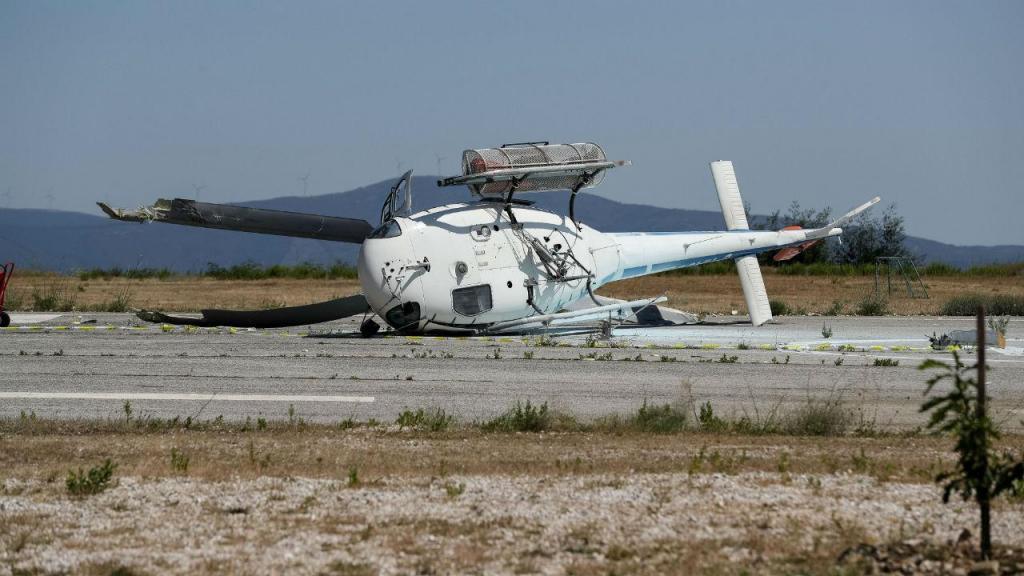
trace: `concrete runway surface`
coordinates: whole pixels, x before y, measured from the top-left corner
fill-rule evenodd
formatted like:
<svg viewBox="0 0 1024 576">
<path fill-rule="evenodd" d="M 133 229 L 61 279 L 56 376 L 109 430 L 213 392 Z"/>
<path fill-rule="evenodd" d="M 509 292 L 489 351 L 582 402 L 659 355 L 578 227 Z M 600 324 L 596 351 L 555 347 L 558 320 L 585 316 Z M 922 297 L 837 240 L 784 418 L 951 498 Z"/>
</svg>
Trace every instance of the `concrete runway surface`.
<svg viewBox="0 0 1024 576">
<path fill-rule="evenodd" d="M 560 336 L 541 343 L 536 336 L 458 338 L 391 336 L 359 339 L 355 319 L 291 330 L 195 329 L 147 324 L 128 314 L 15 315 L 12 326 L 0 331 L 0 417 L 17 418 L 23 413 L 52 418 L 123 417 L 123 402 L 129 399 L 135 416 L 243 419 L 247 418 L 287 419 L 290 404 L 296 417 L 323 423 L 346 419 L 392 421 L 405 408 L 441 407 L 463 420 L 485 419 L 501 412 L 518 399 L 545 402 L 583 418 L 633 410 L 642 403 L 711 402 L 718 414 L 756 417 L 806 401 L 807 397 L 842 398 L 848 407 L 880 427 L 912 427 L 925 422 L 917 412 L 927 376 L 915 368 L 927 357 L 949 360 L 949 353 L 931 351 L 924 335 L 974 327 L 970 318 L 903 317 L 865 318 L 781 317 L 776 324 L 755 328 L 728 318 L 697 326 L 639 329 L 617 328 L 613 340 L 590 347 L 586 335 Z M 1024 318 L 1010 319 L 1007 349 L 989 352 L 989 384 L 996 414 L 1008 429 L 1024 430 Z M 899 366 L 874 366 L 877 357 L 898 360 Z M 832 338 L 822 338 L 823 324 L 832 328 Z M 966 364 L 974 363 L 974 352 L 964 351 Z"/>
</svg>

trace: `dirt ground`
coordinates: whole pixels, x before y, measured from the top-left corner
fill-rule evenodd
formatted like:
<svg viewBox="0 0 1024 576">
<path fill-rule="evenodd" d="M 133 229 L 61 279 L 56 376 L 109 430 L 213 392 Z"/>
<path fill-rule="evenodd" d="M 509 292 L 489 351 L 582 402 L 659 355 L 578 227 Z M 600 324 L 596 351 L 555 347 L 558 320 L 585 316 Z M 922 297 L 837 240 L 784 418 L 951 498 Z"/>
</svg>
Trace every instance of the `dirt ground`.
<svg viewBox="0 0 1024 576">
<path fill-rule="evenodd" d="M 422 433 L 388 427 L 342 429 L 279 424 L 262 431 L 226 429 L 140 431 L 69 424 L 5 427 L 0 432 L 0 573 L 171 573 L 425 574 L 458 573 L 625 574 L 696 573 L 834 573 L 838 557 L 851 546 L 905 541 L 950 548 L 965 527 L 977 534 L 972 508 L 958 501 L 944 505 L 931 477 L 951 461 L 950 442 L 932 437 L 808 438 L 687 433 L 670 435 L 569 433 L 487 434 L 471 428 L 442 433 Z M 71 496 L 64 485 L 68 469 L 93 467 L 109 457 L 117 466 L 110 488 L 92 496 Z M 995 539 L 1002 545 L 1024 545 L 1024 502 L 1004 500 L 995 511 Z M 951 573 L 951 563 L 916 557 L 915 572 Z M 860 573 L 856 564 L 843 573 Z"/>
<path fill-rule="evenodd" d="M 33 295 L 52 294 L 75 310 L 111 310 L 110 305 L 121 301 L 129 307 L 173 311 L 197 311 L 203 308 L 252 309 L 306 304 L 361 292 L 358 280 L 220 280 L 208 278 L 180 277 L 164 280 L 95 279 L 83 282 L 77 278 L 18 271 L 11 282 L 8 309 L 29 310 L 33 305 Z M 695 313 L 722 314 L 745 313 L 745 306 L 738 278 L 732 274 L 700 276 L 651 276 L 613 283 L 598 291 L 604 295 L 626 299 L 662 295 L 669 296 L 668 306 Z M 786 304 L 796 313 L 835 314 L 852 314 L 860 300 L 874 292 L 873 276 L 835 277 L 778 275 L 766 269 L 764 275 L 769 296 Z M 943 303 L 952 296 L 968 293 L 1024 295 L 1024 280 L 1013 277 L 975 277 L 950 276 L 924 278 L 930 299 L 913 299 L 895 291 L 890 300 L 890 313 L 902 315 L 936 315 Z"/>
</svg>

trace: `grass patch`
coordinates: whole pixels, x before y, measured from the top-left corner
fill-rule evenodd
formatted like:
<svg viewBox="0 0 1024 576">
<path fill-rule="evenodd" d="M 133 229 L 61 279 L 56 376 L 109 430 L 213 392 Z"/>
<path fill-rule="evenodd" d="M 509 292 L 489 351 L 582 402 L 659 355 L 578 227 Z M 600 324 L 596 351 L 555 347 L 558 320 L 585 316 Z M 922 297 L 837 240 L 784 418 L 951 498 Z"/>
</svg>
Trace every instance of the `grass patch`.
<svg viewBox="0 0 1024 576">
<path fill-rule="evenodd" d="M 769 302 L 770 309 L 773 316 L 783 316 L 792 314 L 792 310 L 786 302 L 780 300 L 770 299 Z"/>
<path fill-rule="evenodd" d="M 31 295 L 32 303 L 32 310 L 43 312 L 68 312 L 74 310 L 77 298 L 76 293 L 70 289 L 68 283 L 63 281 L 50 282 L 39 289 L 33 290 Z"/>
<path fill-rule="evenodd" d="M 643 405 L 627 420 L 630 427 L 642 432 L 661 434 L 676 433 L 686 429 L 687 421 L 686 413 L 682 410 L 669 404 L 665 404 L 661 406 L 650 406 L 645 399 Z"/>
<path fill-rule="evenodd" d="M 1018 295 L 995 295 L 965 294 L 952 297 L 942 305 L 940 314 L 948 316 L 974 316 L 979 306 L 984 305 L 987 313 L 992 316 L 1024 316 L 1024 296 Z"/>
<path fill-rule="evenodd" d="M 145 268 L 123 269 L 119 267 L 114 267 L 109 269 L 97 268 L 93 268 L 79 271 L 77 274 L 78 278 L 83 281 L 96 280 L 110 280 L 115 278 L 138 279 L 149 279 L 154 278 L 162 281 L 179 275 L 167 268 Z"/>
<path fill-rule="evenodd" d="M 130 287 L 125 286 L 116 293 L 111 299 L 91 308 L 92 311 L 99 312 L 121 313 L 131 311 L 132 293 Z"/>
<path fill-rule="evenodd" d="M 775 274 L 793 276 L 866 276 L 875 274 L 875 264 L 840 264 L 824 262 L 805 263 L 797 262 L 792 262 L 775 266 Z"/>
<path fill-rule="evenodd" d="M 783 419 L 783 432 L 790 435 L 805 436 L 841 436 L 847 433 L 852 417 L 851 413 L 846 409 L 840 396 L 834 395 L 824 399 L 810 399 Z"/>
<path fill-rule="evenodd" d="M 224 267 L 214 264 L 209 264 L 207 268 L 200 276 L 226 280 L 258 280 L 282 278 L 295 279 L 354 279 L 358 277 L 356 268 L 347 264 L 339 262 L 329 265 L 321 265 L 307 262 L 291 266 L 283 265 L 262 266 L 252 262 L 248 262 L 228 267 Z"/>
<path fill-rule="evenodd" d="M 109 458 L 103 464 L 91 468 L 85 473 L 80 467 L 77 472 L 73 470 L 69 471 L 65 483 L 67 491 L 74 496 L 81 496 L 97 494 L 107 489 L 110 485 L 114 470 L 116 467 Z"/>
<path fill-rule="evenodd" d="M 407 428 L 420 431 L 437 432 L 445 431 L 451 428 L 455 422 L 454 416 L 447 414 L 442 408 L 426 409 L 421 408 L 415 411 L 407 409 L 402 412 L 396 420 L 396 424 L 402 429 Z"/>
<path fill-rule="evenodd" d="M 170 454 L 170 462 L 171 468 L 174 472 L 184 474 L 188 472 L 190 457 L 176 448 L 172 448 Z"/>
<path fill-rule="evenodd" d="M 919 269 L 921 274 L 927 276 L 956 276 L 979 277 L 1007 277 L 1024 276 L 1024 262 L 987 264 L 974 266 L 963 270 L 942 262 L 933 262 Z"/>
<path fill-rule="evenodd" d="M 887 314 L 889 309 L 887 299 L 883 297 L 872 295 L 868 295 L 861 300 L 856 307 L 855 314 L 861 316 L 882 316 Z"/>
<path fill-rule="evenodd" d="M 517 400 L 508 410 L 496 417 L 479 425 L 480 429 L 486 432 L 541 432 L 555 429 L 566 430 L 579 429 L 579 424 L 576 419 L 566 414 L 558 413 L 550 409 L 546 402 L 538 405 L 532 404 L 530 400 L 523 402 Z"/>
</svg>

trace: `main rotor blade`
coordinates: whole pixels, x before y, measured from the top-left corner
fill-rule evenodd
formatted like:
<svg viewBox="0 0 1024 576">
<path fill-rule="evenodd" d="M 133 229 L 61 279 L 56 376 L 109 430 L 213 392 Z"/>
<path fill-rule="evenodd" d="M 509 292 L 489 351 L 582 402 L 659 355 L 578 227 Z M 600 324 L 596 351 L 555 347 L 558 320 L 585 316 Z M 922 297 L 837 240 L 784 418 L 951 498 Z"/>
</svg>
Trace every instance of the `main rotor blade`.
<svg viewBox="0 0 1024 576">
<path fill-rule="evenodd" d="M 143 207 L 137 210 L 115 209 L 101 202 L 97 203 L 104 212 L 113 219 L 125 221 L 145 222 L 152 221 L 209 228 L 353 243 L 362 243 L 374 228 L 365 220 L 207 203 L 180 198 L 171 200 L 160 199 L 152 206 Z"/>
<path fill-rule="evenodd" d="M 353 296 L 307 305 L 264 310 L 244 311 L 220 310 L 216 309 L 202 310 L 202 318 L 172 316 L 159 312 L 142 310 L 136 314 L 139 318 L 149 322 L 206 327 L 222 326 L 252 328 L 274 328 L 315 324 L 344 318 L 367 312 L 371 309 L 362 293 Z"/>
</svg>

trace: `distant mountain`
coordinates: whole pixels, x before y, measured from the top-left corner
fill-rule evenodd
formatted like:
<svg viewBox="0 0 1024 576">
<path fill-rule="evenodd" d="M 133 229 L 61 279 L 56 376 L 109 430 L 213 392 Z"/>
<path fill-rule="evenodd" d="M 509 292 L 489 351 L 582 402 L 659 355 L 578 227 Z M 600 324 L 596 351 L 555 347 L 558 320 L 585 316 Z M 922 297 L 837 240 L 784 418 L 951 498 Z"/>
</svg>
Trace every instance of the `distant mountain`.
<svg viewBox="0 0 1024 576">
<path fill-rule="evenodd" d="M 341 261 L 354 263 L 358 249 L 356 245 L 157 224 L 137 224 L 112 221 L 101 214 L 98 208 L 95 214 L 48 210 L 0 209 L 0 262 L 13 259 L 20 267 L 65 271 L 97 267 L 164 267 L 180 271 L 199 271 L 214 263 L 224 266 L 250 261 L 265 265 L 308 261 L 322 263 Z M 577 198 L 577 215 L 587 224 L 603 231 L 657 231 L 718 229 L 724 226 L 722 215 L 716 211 L 673 209 L 623 203 L 584 193 Z M 393 181 L 389 180 L 345 192 L 309 197 L 284 197 L 241 203 L 246 206 L 360 218 L 373 222 L 379 219 L 380 207 Z M 926 262 L 939 261 L 962 267 L 978 264 L 1024 260 L 1024 246 L 957 246 L 911 236 L 907 245 Z M 466 200 L 470 197 L 464 188 L 437 188 L 435 177 L 424 176 L 413 179 L 414 207 L 422 208 Z M 568 192 L 523 195 L 539 207 L 559 212 L 567 210 Z"/>
</svg>

